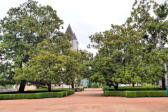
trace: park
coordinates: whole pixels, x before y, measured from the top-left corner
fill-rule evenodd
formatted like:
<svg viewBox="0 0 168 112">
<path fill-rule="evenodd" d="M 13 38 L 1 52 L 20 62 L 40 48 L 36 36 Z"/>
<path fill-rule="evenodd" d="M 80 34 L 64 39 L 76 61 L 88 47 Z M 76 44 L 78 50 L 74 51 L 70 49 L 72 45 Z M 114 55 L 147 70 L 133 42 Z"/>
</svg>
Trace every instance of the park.
<svg viewBox="0 0 168 112">
<path fill-rule="evenodd" d="M 11 7 L 0 21 L 0 112 L 85 112 L 168 112 L 168 69 L 168 0 L 163 0 L 159 1 L 155 0 L 131 0 L 134 2 L 131 7 L 130 14 L 122 24 L 115 24 L 111 23 L 110 29 L 102 31 L 98 31 L 91 34 L 87 37 L 89 40 L 89 44 L 87 44 L 87 49 L 81 49 L 80 43 L 74 29 L 71 27 L 76 25 L 69 24 L 66 30 L 64 27 L 64 18 L 59 17 L 58 12 L 52 6 L 40 4 L 40 1 L 26 0 L 17 7 Z M 92 52 L 93 48 L 97 52 Z"/>
</svg>

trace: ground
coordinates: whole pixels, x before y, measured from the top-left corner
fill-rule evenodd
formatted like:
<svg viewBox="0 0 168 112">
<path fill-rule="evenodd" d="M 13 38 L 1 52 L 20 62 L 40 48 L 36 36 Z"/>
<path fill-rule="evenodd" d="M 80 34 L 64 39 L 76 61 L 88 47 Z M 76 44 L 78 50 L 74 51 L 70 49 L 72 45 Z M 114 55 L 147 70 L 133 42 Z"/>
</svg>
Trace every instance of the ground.
<svg viewBox="0 0 168 112">
<path fill-rule="evenodd" d="M 104 97 L 103 95 L 103 91 L 100 89 L 85 89 L 85 91 L 76 93 L 73 95 L 67 97 L 61 98 L 53 98 L 39 99 L 35 99 L 29 100 L 31 99 L 23 100 L 1 100 L 0 103 L 0 112 L 168 112 L 168 98 L 164 97 L 162 98 L 135 98 L 115 97 Z"/>
</svg>

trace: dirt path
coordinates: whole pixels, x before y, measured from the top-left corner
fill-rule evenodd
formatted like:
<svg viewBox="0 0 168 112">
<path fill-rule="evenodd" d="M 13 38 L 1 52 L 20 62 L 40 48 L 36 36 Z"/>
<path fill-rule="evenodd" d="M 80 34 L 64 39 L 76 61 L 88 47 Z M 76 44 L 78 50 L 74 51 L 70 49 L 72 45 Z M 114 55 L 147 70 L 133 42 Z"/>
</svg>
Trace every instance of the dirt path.
<svg viewBox="0 0 168 112">
<path fill-rule="evenodd" d="M 0 112 L 168 112 L 168 98 L 134 98 L 114 97 L 106 97 L 102 96 L 103 93 L 101 89 L 87 89 L 83 92 L 75 93 L 76 94 L 63 98 L 49 98 L 45 99 L 25 100 L 12 100 L 0 101 Z"/>
</svg>

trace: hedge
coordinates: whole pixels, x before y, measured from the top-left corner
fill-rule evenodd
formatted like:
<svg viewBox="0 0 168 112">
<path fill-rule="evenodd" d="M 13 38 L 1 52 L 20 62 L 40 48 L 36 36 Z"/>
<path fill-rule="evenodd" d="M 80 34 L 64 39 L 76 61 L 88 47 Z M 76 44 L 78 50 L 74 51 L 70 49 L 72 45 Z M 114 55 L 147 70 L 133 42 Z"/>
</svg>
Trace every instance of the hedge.
<svg viewBox="0 0 168 112">
<path fill-rule="evenodd" d="M 13 93 L 9 94 L 11 93 L 5 94 L 0 94 L 0 100 L 8 100 L 11 99 L 9 100 L 14 99 L 37 99 L 46 98 L 50 98 L 59 97 L 59 98 L 74 94 L 75 91 L 73 90 L 65 90 L 67 91 L 53 92 L 44 92 L 30 93 Z"/>
<path fill-rule="evenodd" d="M 115 96 L 130 97 L 166 97 L 167 95 L 166 96 L 166 91 L 104 91 L 104 96 Z"/>
<path fill-rule="evenodd" d="M 120 87 L 119 86 L 118 91 L 140 91 L 151 90 L 149 91 L 156 90 L 154 91 L 158 90 L 162 90 L 162 88 L 160 87 L 133 87 L 128 86 L 124 87 Z M 110 91 L 114 91 L 114 87 L 105 87 L 103 88 L 104 92 L 105 90 Z"/>
</svg>

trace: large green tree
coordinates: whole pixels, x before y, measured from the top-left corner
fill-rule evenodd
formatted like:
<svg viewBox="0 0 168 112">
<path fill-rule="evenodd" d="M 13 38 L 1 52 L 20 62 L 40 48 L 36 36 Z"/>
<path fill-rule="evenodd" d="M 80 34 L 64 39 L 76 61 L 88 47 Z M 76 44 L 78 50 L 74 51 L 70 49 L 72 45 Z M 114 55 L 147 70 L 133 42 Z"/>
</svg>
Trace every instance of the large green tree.
<svg viewBox="0 0 168 112">
<path fill-rule="evenodd" d="M 112 25 L 111 29 L 106 31 L 102 33 L 97 33 L 91 36 L 90 37 L 92 43 L 92 47 L 98 49 L 97 55 L 94 59 L 92 68 L 95 73 L 91 78 L 102 78 L 102 75 L 105 79 L 105 81 L 108 86 L 113 86 L 117 89 L 119 83 L 132 83 L 133 85 L 138 82 L 139 83 L 145 82 L 150 83 L 158 83 L 159 79 L 163 78 L 163 87 L 165 90 L 165 78 L 167 78 L 167 50 L 165 46 L 167 43 L 168 26 L 167 24 L 168 6 L 166 0 L 164 3 L 160 4 L 152 0 L 135 0 L 135 3 L 133 5 L 133 10 L 131 13 L 131 15 L 124 24 L 120 26 L 118 25 Z"/>
<path fill-rule="evenodd" d="M 136 30 L 137 29 L 141 30 L 143 33 L 143 37 L 141 41 L 143 41 L 145 42 L 147 46 L 143 48 L 145 49 L 145 51 L 148 55 L 145 55 L 149 57 L 149 54 L 150 56 L 151 57 L 147 59 L 153 59 L 152 58 L 150 54 L 153 54 L 153 52 L 157 52 L 161 54 L 160 55 L 160 56 L 157 57 L 160 58 L 157 66 L 160 65 L 162 65 L 163 71 L 161 74 L 162 74 L 162 88 L 165 89 L 167 84 L 167 62 L 166 64 L 167 58 L 165 53 L 164 57 L 162 54 L 167 52 L 164 50 L 166 49 L 166 45 L 168 41 L 167 34 L 168 36 L 168 22 L 167 18 L 168 14 L 168 3 L 166 0 L 162 3 L 160 4 L 153 0 L 144 0 L 138 1 L 140 0 L 135 0 L 135 2 L 133 6 L 133 9 L 131 13 L 131 17 L 128 18 L 126 24 L 126 26 L 131 27 Z M 154 61 L 150 63 L 155 63 Z M 155 56 L 157 55 L 152 55 Z"/>
<path fill-rule="evenodd" d="M 24 63 L 25 63 L 30 59 L 30 55 L 29 54 L 35 50 L 36 50 L 37 44 L 41 42 L 46 38 L 52 38 L 56 36 L 60 35 L 59 29 L 60 29 L 63 22 L 57 15 L 55 10 L 51 8 L 53 7 L 47 6 L 43 6 L 39 5 L 36 1 L 30 0 L 28 0 L 28 1 L 15 8 L 11 8 L 8 12 L 6 17 L 3 18 L 0 22 L 1 31 L 3 35 L 2 34 L 1 42 L 2 46 L 3 54 L 4 55 L 6 60 L 11 60 L 12 63 L 14 63 L 14 69 L 17 67 L 22 68 Z M 25 87 L 26 81 L 22 80 L 20 85 L 19 92 L 23 92 Z"/>
<path fill-rule="evenodd" d="M 142 58 L 140 55 L 142 51 L 143 42 L 140 42 L 141 36 L 141 32 L 139 31 L 133 30 L 129 28 L 123 27 L 125 26 L 112 25 L 111 30 L 100 33 L 93 35 L 90 37 L 92 42 L 93 42 L 92 46 L 98 49 L 98 53 L 93 62 L 93 71 L 95 71 L 95 75 L 96 75 L 100 74 L 101 76 L 98 76 L 103 80 L 102 75 L 103 77 L 104 76 L 106 84 L 109 86 L 114 86 L 116 90 L 117 89 L 119 84 L 122 83 L 135 83 L 141 80 L 140 78 L 140 74 L 136 72 L 139 70 L 131 67 L 133 66 L 137 67 L 140 65 Z"/>
<path fill-rule="evenodd" d="M 36 49 L 31 56 L 31 58 L 27 63 L 26 62 L 22 68 L 18 67 L 16 70 L 15 80 L 20 81 L 24 79 L 25 80 L 30 83 L 34 82 L 35 83 L 42 83 L 48 86 L 48 91 L 51 91 L 51 84 L 60 84 L 63 80 L 64 74 L 66 70 L 66 61 L 68 57 L 66 56 L 67 52 L 69 52 L 71 45 L 69 41 L 69 37 L 65 35 L 63 35 L 50 39 L 46 39 L 40 43 L 38 45 Z"/>
</svg>

